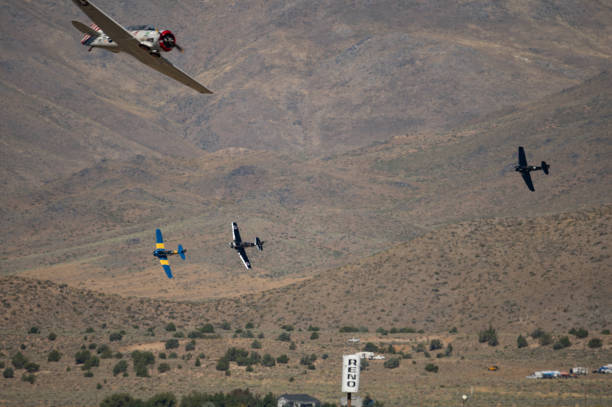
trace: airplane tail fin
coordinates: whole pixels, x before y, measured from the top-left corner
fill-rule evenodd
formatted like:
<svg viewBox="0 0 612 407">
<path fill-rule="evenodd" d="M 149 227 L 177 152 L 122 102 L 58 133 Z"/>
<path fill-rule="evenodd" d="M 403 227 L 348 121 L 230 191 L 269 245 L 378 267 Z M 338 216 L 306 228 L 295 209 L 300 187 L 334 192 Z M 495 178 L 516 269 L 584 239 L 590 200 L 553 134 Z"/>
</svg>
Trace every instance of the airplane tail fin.
<svg viewBox="0 0 612 407">
<path fill-rule="evenodd" d="M 83 38 L 81 39 L 81 43 L 86 46 L 89 46 L 95 39 L 101 35 L 101 29 L 97 25 L 92 23 L 90 26 L 88 26 L 78 21 L 73 20 L 72 25 L 78 30 L 84 34 Z"/>
<path fill-rule="evenodd" d="M 263 251 L 263 247 L 264 241 L 262 241 L 258 238 L 260 237 L 256 237 L 256 239 L 255 243 L 259 251 Z"/>
<path fill-rule="evenodd" d="M 182 247 L 183 246 L 179 244 L 178 247 L 178 253 L 183 261 L 184 260 L 186 259 L 185 253 L 187 250 Z"/>
<path fill-rule="evenodd" d="M 541 164 L 541 166 L 543 170 L 543 171 L 547 176 L 549 173 L 549 171 L 550 165 L 549 165 L 544 161 L 542 161 Z"/>
</svg>

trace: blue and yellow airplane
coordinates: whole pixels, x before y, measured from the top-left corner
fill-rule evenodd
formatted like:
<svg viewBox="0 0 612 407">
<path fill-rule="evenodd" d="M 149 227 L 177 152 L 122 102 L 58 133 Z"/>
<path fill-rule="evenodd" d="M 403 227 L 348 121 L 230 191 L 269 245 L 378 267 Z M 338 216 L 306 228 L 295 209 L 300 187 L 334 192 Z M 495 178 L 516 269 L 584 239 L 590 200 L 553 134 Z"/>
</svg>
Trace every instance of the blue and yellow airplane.
<svg viewBox="0 0 612 407">
<path fill-rule="evenodd" d="M 162 266 L 168 278 L 173 278 L 171 269 L 169 265 L 168 256 L 176 255 L 176 254 L 180 255 L 181 259 L 185 261 L 185 253 L 187 250 L 183 248 L 179 243 L 178 250 L 165 250 L 161 229 L 156 229 L 156 248 L 152 255 L 159 259 Z"/>
</svg>

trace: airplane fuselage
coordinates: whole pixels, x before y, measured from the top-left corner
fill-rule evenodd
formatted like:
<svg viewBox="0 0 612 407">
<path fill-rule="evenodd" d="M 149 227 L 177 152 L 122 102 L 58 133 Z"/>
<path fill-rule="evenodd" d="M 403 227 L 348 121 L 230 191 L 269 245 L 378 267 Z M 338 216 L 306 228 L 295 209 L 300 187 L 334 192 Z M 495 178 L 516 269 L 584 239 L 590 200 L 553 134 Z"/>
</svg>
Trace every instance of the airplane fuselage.
<svg viewBox="0 0 612 407">
<path fill-rule="evenodd" d="M 160 258 L 174 255 L 179 254 L 178 250 L 169 250 L 161 249 L 157 249 L 153 252 L 153 256 Z"/>
<path fill-rule="evenodd" d="M 175 44 L 175 39 L 174 34 L 168 30 L 159 31 L 152 26 L 140 26 L 136 27 L 128 27 L 128 31 L 140 42 L 140 46 L 153 54 L 159 55 L 162 51 L 166 52 L 171 51 Z M 101 30 L 97 29 L 98 36 L 96 37 L 86 34 L 81 41 L 83 45 L 93 48 L 101 48 L 116 53 L 121 51 L 120 46 Z"/>
<path fill-rule="evenodd" d="M 252 247 L 256 246 L 255 243 L 247 242 L 242 242 L 238 244 L 236 242 L 232 241 L 231 243 L 230 241 L 230 247 L 237 250 L 244 248 Z"/>
<path fill-rule="evenodd" d="M 522 166 L 518 165 L 516 166 L 515 167 L 515 171 L 523 173 L 528 173 L 532 171 L 542 170 L 542 167 L 540 166 L 533 166 L 527 165 L 529 166 Z"/>
</svg>

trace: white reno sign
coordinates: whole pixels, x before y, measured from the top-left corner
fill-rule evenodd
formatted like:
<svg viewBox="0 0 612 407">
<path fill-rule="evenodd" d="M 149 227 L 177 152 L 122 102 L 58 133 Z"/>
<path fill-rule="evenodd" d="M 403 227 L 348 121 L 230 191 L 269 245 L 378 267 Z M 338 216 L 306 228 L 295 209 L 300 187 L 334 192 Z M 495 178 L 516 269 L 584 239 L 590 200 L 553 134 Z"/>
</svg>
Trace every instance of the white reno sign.
<svg viewBox="0 0 612 407">
<path fill-rule="evenodd" d="M 360 364 L 360 355 L 343 355 L 342 380 L 342 392 L 347 393 L 353 393 L 358 391 L 359 386 Z"/>
</svg>

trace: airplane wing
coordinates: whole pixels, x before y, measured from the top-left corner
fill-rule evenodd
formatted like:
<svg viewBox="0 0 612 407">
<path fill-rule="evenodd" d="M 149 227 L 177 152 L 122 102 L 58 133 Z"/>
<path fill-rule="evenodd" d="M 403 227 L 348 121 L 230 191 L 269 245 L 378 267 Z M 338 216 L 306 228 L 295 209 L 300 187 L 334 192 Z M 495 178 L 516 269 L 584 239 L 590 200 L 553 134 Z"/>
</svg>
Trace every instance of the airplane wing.
<svg viewBox="0 0 612 407">
<path fill-rule="evenodd" d="M 169 262 L 166 256 L 162 256 L 161 258 L 160 256 L 160 263 L 166 274 L 168 278 L 172 279 L 173 277 L 171 269 L 169 265 Z"/>
<path fill-rule="evenodd" d="M 156 249 L 165 249 L 161 230 L 160 229 L 156 229 Z"/>
<path fill-rule="evenodd" d="M 245 250 L 243 249 L 245 248 L 241 248 L 237 250 L 243 263 L 247 269 L 251 269 L 251 265 Z"/>
<path fill-rule="evenodd" d="M 530 191 L 535 191 L 530 174 L 528 172 L 526 173 L 521 173 L 521 175 L 523 178 Z"/>
<path fill-rule="evenodd" d="M 525 152 L 523 147 L 519 145 L 518 150 L 518 164 L 521 166 L 527 166 L 527 162 Z"/>
<path fill-rule="evenodd" d="M 232 224 L 233 239 L 236 244 L 240 244 L 242 242 L 239 230 L 237 225 L 234 221 Z"/>
<path fill-rule="evenodd" d="M 142 48 L 140 42 L 133 35 L 114 20 L 99 9 L 94 4 L 87 0 L 73 0 L 74 3 L 107 35 L 118 44 L 120 49 L 125 52 L 130 54 L 141 62 L 149 66 L 159 72 L 168 76 L 201 93 L 206 93 L 211 94 L 212 92 L 161 56 L 153 56 L 147 50 Z"/>
</svg>

